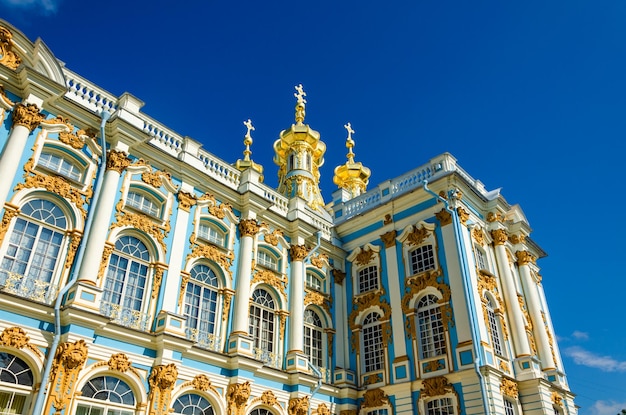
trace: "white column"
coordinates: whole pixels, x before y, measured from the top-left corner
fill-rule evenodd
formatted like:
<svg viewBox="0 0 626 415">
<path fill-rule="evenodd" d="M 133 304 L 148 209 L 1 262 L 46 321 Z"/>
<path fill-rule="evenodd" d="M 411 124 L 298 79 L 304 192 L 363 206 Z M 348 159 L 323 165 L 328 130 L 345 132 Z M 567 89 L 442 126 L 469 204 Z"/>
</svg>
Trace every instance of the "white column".
<svg viewBox="0 0 626 415">
<path fill-rule="evenodd" d="M 507 232 L 503 229 L 496 229 L 491 232 L 494 242 L 494 246 L 497 265 L 504 294 L 504 299 L 508 316 L 511 323 L 511 332 L 514 349 L 517 357 L 530 356 L 531 352 L 525 329 L 525 325 L 513 279 L 505 246 L 504 245 L 508 239 Z"/>
<path fill-rule="evenodd" d="M 0 201 L 5 202 L 9 193 L 15 176 L 19 168 L 23 151 L 25 147 L 28 136 L 39 124 L 43 119 L 43 115 L 39 113 L 39 108 L 34 104 L 29 104 L 25 105 L 20 103 L 16 105 L 12 113 L 13 125 L 4 148 L 0 157 L 0 196 Z"/>
<path fill-rule="evenodd" d="M 526 297 L 528 310 L 532 320 L 533 326 L 533 332 L 535 336 L 543 370 L 555 369 L 555 363 L 552 354 L 544 320 L 542 315 L 541 302 L 539 296 L 537 284 L 531 274 L 529 264 L 533 257 L 526 251 L 517 251 L 516 256 L 518 260 L 518 264 L 523 287 Z"/>
<path fill-rule="evenodd" d="M 95 285 L 98 275 L 110 223 L 110 218 L 115 204 L 119 180 L 121 173 L 130 163 L 130 161 L 123 152 L 112 150 L 108 152 L 106 170 L 100 191 L 98 202 L 94 209 L 92 227 L 89 235 L 86 235 L 86 243 L 83 259 L 79 269 L 78 278 L 79 281 L 91 283 Z"/>
<path fill-rule="evenodd" d="M 349 332 L 347 328 L 347 318 L 336 318 L 336 334 L 334 343 L 335 345 L 335 363 L 337 367 L 347 369 L 349 364 L 348 351 L 349 341 L 344 340 L 349 338 Z M 345 289 L 345 280 L 346 274 L 339 270 L 333 270 L 332 274 L 334 279 L 334 290 L 335 312 L 340 316 L 348 316 L 348 312 L 346 309 L 345 299 L 346 294 Z"/>
<path fill-rule="evenodd" d="M 250 280 L 251 274 L 253 243 L 253 239 L 260 229 L 255 219 L 242 219 L 239 225 L 241 236 L 240 246 L 238 258 L 239 258 L 236 276 L 236 290 L 235 294 L 233 324 L 231 334 L 243 334 L 248 335 L 249 325 Z"/>
<path fill-rule="evenodd" d="M 192 205 L 196 203 L 195 196 L 191 193 L 183 191 L 179 191 L 177 196 L 178 200 L 178 206 L 173 235 L 172 247 L 169 260 L 168 271 L 168 276 L 165 282 L 165 295 L 163 299 L 162 310 L 170 312 L 176 312 L 178 305 L 178 296 L 175 294 L 185 287 L 180 287 L 182 265 L 184 260 L 183 255 L 189 219 L 189 213 Z"/>
<path fill-rule="evenodd" d="M 403 293 L 400 284 L 400 278 L 404 281 L 404 276 L 400 277 L 399 272 L 396 251 L 396 230 L 387 233 L 381 236 L 385 246 L 385 255 L 386 267 L 388 278 L 390 302 L 392 311 L 391 317 L 393 338 L 394 355 L 397 359 L 406 355 L 406 342 L 404 336 L 405 331 L 403 320 L 402 299 Z"/>
<path fill-rule="evenodd" d="M 307 248 L 303 245 L 292 245 L 290 249 L 290 254 L 292 259 L 290 272 L 289 289 L 290 294 L 289 299 L 289 309 L 290 313 L 289 320 L 289 328 L 288 353 L 293 352 L 303 352 L 304 348 L 304 281 L 305 277 L 304 266 L 304 260 L 308 252 Z"/>
</svg>

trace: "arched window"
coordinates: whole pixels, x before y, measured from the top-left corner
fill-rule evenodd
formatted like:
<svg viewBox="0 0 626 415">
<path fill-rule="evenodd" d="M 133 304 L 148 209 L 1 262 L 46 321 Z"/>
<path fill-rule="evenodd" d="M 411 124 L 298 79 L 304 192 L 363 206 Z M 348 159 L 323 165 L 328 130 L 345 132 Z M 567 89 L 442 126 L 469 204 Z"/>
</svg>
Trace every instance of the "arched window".
<svg viewBox="0 0 626 415">
<path fill-rule="evenodd" d="M 382 336 L 382 329 L 379 320 L 379 315 L 376 313 L 370 313 L 365 318 L 363 322 L 362 334 L 363 338 L 363 348 L 364 370 L 365 373 L 371 372 L 383 369 L 384 365 L 384 354 Z"/>
<path fill-rule="evenodd" d="M 205 222 L 201 222 L 198 229 L 198 237 L 203 239 L 218 246 L 223 247 L 225 244 L 225 236 L 224 232 L 219 229 L 215 225 Z"/>
<path fill-rule="evenodd" d="M 489 326 L 489 330 L 491 337 L 493 350 L 498 356 L 503 356 L 503 350 L 500 332 L 500 328 L 497 315 L 496 315 L 492 300 L 486 295 L 486 301 L 485 308 L 486 308 Z"/>
<path fill-rule="evenodd" d="M 173 404 L 173 410 L 175 414 L 186 415 L 214 415 L 214 411 L 213 408 L 208 400 L 197 394 L 191 393 L 187 393 L 177 398 Z"/>
<path fill-rule="evenodd" d="M 307 287 L 317 291 L 323 292 L 324 290 L 324 284 L 321 278 L 320 278 L 315 274 L 312 272 L 307 272 L 306 275 L 306 285 Z"/>
<path fill-rule="evenodd" d="M 143 302 L 147 296 L 146 292 L 150 255 L 147 246 L 136 237 L 126 235 L 119 238 L 116 242 L 114 251 L 111 255 L 104 284 L 103 297 L 103 306 L 102 310 L 107 316 L 112 317 L 120 323 L 131 327 L 144 329 L 147 322 L 147 316 L 142 315 Z"/>
<path fill-rule="evenodd" d="M 128 192 L 126 200 L 126 205 L 148 215 L 155 217 L 160 217 L 161 209 L 161 204 L 159 203 L 151 197 L 142 192 L 132 190 Z"/>
<path fill-rule="evenodd" d="M 446 347 L 445 336 L 441 313 L 437 297 L 433 295 L 426 295 L 419 300 L 417 304 L 417 329 L 419 332 L 419 342 L 420 358 L 424 359 L 446 354 Z"/>
<path fill-rule="evenodd" d="M 22 414 L 27 407 L 26 402 L 32 392 L 33 380 L 33 373 L 29 366 L 21 359 L 9 353 L 0 353 L 0 414 Z"/>
<path fill-rule="evenodd" d="M 278 269 L 278 261 L 276 257 L 269 252 L 264 249 L 259 249 L 257 256 L 257 264 L 269 269 L 277 271 Z"/>
<path fill-rule="evenodd" d="M 218 303 L 218 278 L 214 271 L 208 266 L 203 264 L 197 264 L 191 270 L 191 277 L 187 285 L 185 295 L 184 314 L 187 318 L 187 327 L 188 337 L 199 343 L 199 345 L 208 347 L 212 349 L 219 346 L 219 342 L 216 336 L 217 313 Z"/>
<path fill-rule="evenodd" d="M 304 315 L 304 351 L 313 365 L 319 368 L 324 367 L 322 355 L 323 356 L 322 328 L 323 328 L 321 320 L 315 311 L 306 308 Z"/>
<path fill-rule="evenodd" d="M 71 161 L 67 158 L 60 155 L 55 152 L 51 152 L 48 150 L 43 150 L 38 161 L 38 166 L 44 167 L 44 168 L 74 181 L 80 182 L 83 174 L 83 168 L 79 167 L 76 163 Z"/>
<path fill-rule="evenodd" d="M 419 247 L 411 251 L 409 255 L 410 257 L 410 263 L 413 276 L 414 275 L 425 271 L 430 270 L 435 268 L 435 262 L 433 245 L 428 244 Z"/>
<path fill-rule="evenodd" d="M 55 204 L 50 201 L 42 199 L 35 199 L 26 203 L 20 208 L 21 216 L 16 219 L 11 233 L 4 247 L 2 261 L 0 265 L 0 281 L 5 286 L 5 290 L 37 301 L 51 302 L 57 291 L 50 288 L 58 268 L 62 262 L 61 253 L 64 243 L 64 234 L 68 226 L 67 220 L 62 210 Z"/>
<path fill-rule="evenodd" d="M 375 264 L 362 269 L 358 271 L 358 293 L 364 293 L 369 291 L 379 289 L 378 272 L 378 268 Z"/>
<path fill-rule="evenodd" d="M 454 415 L 455 411 L 452 398 L 438 398 L 426 402 L 426 415 Z"/>
<path fill-rule="evenodd" d="M 252 303 L 250 308 L 249 325 L 249 333 L 253 337 L 254 347 L 265 353 L 275 353 L 275 302 L 271 295 L 265 289 L 256 289 L 252 295 Z"/>
<path fill-rule="evenodd" d="M 93 378 L 86 383 L 81 390 L 80 400 L 77 406 L 76 415 L 131 415 L 135 414 L 136 399 L 133 392 L 128 384 L 121 379 L 111 376 L 101 376 Z"/>
</svg>

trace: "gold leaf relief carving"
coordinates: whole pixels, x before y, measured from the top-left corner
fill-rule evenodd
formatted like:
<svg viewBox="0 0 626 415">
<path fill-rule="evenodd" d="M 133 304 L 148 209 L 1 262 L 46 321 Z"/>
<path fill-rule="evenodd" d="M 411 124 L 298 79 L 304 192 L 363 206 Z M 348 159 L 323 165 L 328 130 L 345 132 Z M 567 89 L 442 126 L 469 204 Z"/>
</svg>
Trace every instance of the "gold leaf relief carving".
<svg viewBox="0 0 626 415">
<path fill-rule="evenodd" d="M 286 319 L 289 313 L 283 310 L 279 310 L 278 312 L 279 320 L 279 335 L 281 342 L 284 338 L 286 321 Z"/>
<path fill-rule="evenodd" d="M 123 353 L 116 353 L 118 354 L 113 354 L 107 363 L 110 370 L 122 372 L 123 373 L 130 369 L 131 363 L 127 356 Z"/>
<path fill-rule="evenodd" d="M 504 219 L 502 215 L 498 212 L 489 212 L 487 216 L 487 221 L 490 222 L 502 222 Z"/>
<path fill-rule="evenodd" d="M 262 394 L 260 399 L 263 404 L 270 406 L 274 406 L 279 405 L 277 398 L 271 390 L 267 390 L 262 393 Z"/>
<path fill-rule="evenodd" d="M 472 231 L 472 236 L 478 245 L 483 246 L 485 241 L 484 235 L 481 229 L 477 228 L 474 228 Z"/>
<path fill-rule="evenodd" d="M 222 321 L 225 322 L 228 320 L 228 316 L 230 311 L 232 296 L 234 292 L 230 290 L 224 289 L 222 292 L 223 300 Z"/>
<path fill-rule="evenodd" d="M 292 245 L 289 250 L 291 255 L 292 261 L 301 261 L 305 259 L 309 251 L 309 249 L 304 245 Z"/>
<path fill-rule="evenodd" d="M 39 356 L 43 356 L 43 353 L 35 346 L 30 343 L 30 339 L 22 328 L 14 326 L 15 327 L 11 327 L 5 328 L 0 336 L 0 344 L 6 347 L 21 349 L 26 348 L 30 350 Z"/>
<path fill-rule="evenodd" d="M 37 173 L 33 173 L 34 175 L 25 177 L 25 182 L 16 184 L 15 191 L 18 191 L 23 189 L 42 188 L 52 193 L 54 193 L 68 200 L 76 206 L 80 211 L 83 218 L 85 218 L 87 213 L 84 207 L 86 201 L 83 199 L 84 195 L 80 192 L 72 187 L 70 183 L 64 178 L 57 176 L 45 176 Z"/>
<path fill-rule="evenodd" d="M 529 263 L 533 263 L 537 260 L 536 259 L 530 252 L 526 251 L 517 251 L 515 254 L 517 258 L 517 262 L 519 266 L 528 265 Z"/>
<path fill-rule="evenodd" d="M 440 269 L 420 274 L 406 280 L 405 291 L 402 301 L 402 309 L 405 315 L 412 314 L 413 311 L 410 307 L 411 300 L 422 291 L 428 287 L 436 288 L 443 296 L 437 301 L 440 305 L 444 330 L 448 330 L 448 326 L 454 326 L 453 312 L 450 303 L 451 293 L 449 285 L 444 282 L 443 276 Z M 413 330 L 407 332 L 407 336 L 414 332 Z"/>
<path fill-rule="evenodd" d="M 321 293 L 311 290 L 305 289 L 304 305 L 306 306 L 312 304 L 317 305 L 323 308 L 326 312 L 330 314 L 331 298 Z"/>
<path fill-rule="evenodd" d="M 443 209 L 434 215 L 439 220 L 440 224 L 441 227 L 448 225 L 452 223 L 452 218 L 451 213 L 446 210 L 447 209 Z"/>
<path fill-rule="evenodd" d="M 170 413 L 171 393 L 178 377 L 178 371 L 176 365 L 172 363 L 167 365 L 158 365 L 152 368 L 148 381 L 150 388 L 148 399 L 150 403 L 150 415 L 166 415 Z"/>
<path fill-rule="evenodd" d="M 340 415 L 357 415 L 357 411 L 355 410 L 342 410 L 341 412 L 340 410 Z"/>
<path fill-rule="evenodd" d="M 374 389 L 366 391 L 363 397 L 363 401 L 361 404 L 361 408 L 373 408 L 383 406 L 389 404 L 389 398 L 382 389 L 378 388 L 379 389 Z"/>
<path fill-rule="evenodd" d="M 312 265 L 319 269 L 323 269 L 324 265 L 324 264 L 328 262 L 328 257 L 325 253 L 321 253 L 319 254 L 311 257 L 310 260 Z"/>
<path fill-rule="evenodd" d="M 304 396 L 300 398 L 290 398 L 288 406 L 288 415 L 307 415 L 309 406 L 309 396 Z"/>
<path fill-rule="evenodd" d="M 183 300 L 186 289 L 187 284 L 190 278 L 190 273 L 185 271 L 181 271 L 181 281 L 179 290 L 178 305 L 179 309 L 181 309 L 182 308 Z"/>
<path fill-rule="evenodd" d="M 355 263 L 358 265 L 365 265 L 371 262 L 374 257 L 374 251 L 370 249 L 366 248 L 367 249 L 362 249 L 357 255 L 355 259 Z"/>
<path fill-rule="evenodd" d="M 331 412 L 329 408 L 323 403 L 322 403 L 320 404 L 319 404 L 317 409 L 316 412 L 317 415 L 331 415 Z"/>
<path fill-rule="evenodd" d="M 394 229 L 380 236 L 382 241 L 383 241 L 385 248 L 390 248 L 395 246 L 395 240 L 397 233 Z"/>
<path fill-rule="evenodd" d="M 241 233 L 242 237 L 248 236 L 253 238 L 257 234 L 260 228 L 255 219 L 242 219 L 239 224 L 239 229 Z"/>
<path fill-rule="evenodd" d="M 51 376 L 51 383 L 53 386 L 50 390 L 50 394 L 47 401 L 45 413 L 49 413 L 53 407 L 58 412 L 64 411 L 69 402 L 71 397 L 75 395 L 76 381 L 88 355 L 87 346 L 84 340 L 79 340 L 73 343 L 69 342 L 61 343 L 57 348 L 52 365 Z"/>
<path fill-rule="evenodd" d="M 342 284 L 346 276 L 346 273 L 341 271 L 337 269 L 333 269 L 332 272 L 333 277 L 336 284 Z"/>
<path fill-rule="evenodd" d="M 14 126 L 24 126 L 32 132 L 44 119 L 44 115 L 39 112 L 41 110 L 34 104 L 29 104 L 25 105 L 19 102 L 14 108 L 12 115 L 12 119 Z"/>
<path fill-rule="evenodd" d="M 459 206 L 456 210 L 460 221 L 462 225 L 466 225 L 467 221 L 469 218 L 469 212 L 460 207 Z"/>
<path fill-rule="evenodd" d="M 71 235 L 70 245 L 69 245 L 64 266 L 65 269 L 69 269 L 73 263 L 76 253 L 81 241 L 82 233 L 78 232 L 73 232 Z"/>
<path fill-rule="evenodd" d="M 446 394 L 452 392 L 456 393 L 452 385 L 448 381 L 446 377 L 442 376 L 432 377 L 434 378 L 423 379 L 423 387 L 420 391 L 420 399 L 427 397 L 432 397 Z"/>
<path fill-rule="evenodd" d="M 132 227 L 154 237 L 161 246 L 164 252 L 168 251 L 164 240 L 167 235 L 167 230 L 157 225 L 146 215 L 138 213 L 123 212 L 116 213 L 116 222 L 110 225 L 110 230 L 119 227 Z"/>
<path fill-rule="evenodd" d="M 429 231 L 425 228 L 423 226 L 419 228 L 413 226 L 413 231 L 407 235 L 407 241 L 408 245 L 413 246 L 421 245 L 424 240 L 429 236 Z"/>
<path fill-rule="evenodd" d="M 367 293 L 353 298 L 353 309 L 349 318 L 351 331 L 356 328 L 356 317 L 363 311 L 371 307 L 379 307 L 383 313 L 381 320 L 388 320 L 391 316 L 391 308 L 385 299 L 381 297 L 385 295 L 385 291 L 382 287 L 380 290 Z"/>
<path fill-rule="evenodd" d="M 563 406 L 563 399 L 561 395 L 558 392 L 554 391 L 553 391 L 551 395 L 551 399 L 554 405 L 561 407 Z"/>
<path fill-rule="evenodd" d="M 107 152 L 106 165 L 106 170 L 114 170 L 120 174 L 129 166 L 131 161 L 124 152 L 119 151 L 115 150 L 111 150 Z"/>
<path fill-rule="evenodd" d="M 10 224 L 11 220 L 15 217 L 19 215 L 19 209 L 16 207 L 5 205 L 5 211 L 2 219 L 0 223 L 0 243 L 2 242 Z"/>
<path fill-rule="evenodd" d="M 114 246 L 108 244 L 104 247 L 102 259 L 99 267 L 98 276 L 97 275 L 98 280 L 102 278 L 104 275 L 109 258 L 112 253 L 114 249 Z"/>
<path fill-rule="evenodd" d="M 211 382 L 207 375 L 201 374 L 200 374 L 195 376 L 192 382 L 194 389 L 202 391 L 207 391 L 212 388 Z"/>
<path fill-rule="evenodd" d="M 177 198 L 179 203 L 179 208 L 187 212 L 189 212 L 192 206 L 196 204 L 196 200 L 195 195 L 192 194 L 187 192 L 181 191 L 180 190 L 177 194 Z"/>
<path fill-rule="evenodd" d="M 239 384 L 229 384 L 226 397 L 228 406 L 228 415 L 241 415 L 244 413 L 245 407 L 251 392 L 251 386 L 249 381 Z"/>
<path fill-rule="evenodd" d="M 506 231 L 503 229 L 497 229 L 491 231 L 491 237 L 492 235 L 494 245 L 502 245 L 506 243 L 508 239 L 508 235 Z"/>
<path fill-rule="evenodd" d="M 514 244 L 524 243 L 525 239 L 525 236 L 522 234 L 511 234 L 510 237 L 511 242 Z"/>
<path fill-rule="evenodd" d="M 76 134 L 69 132 L 59 132 L 59 141 L 74 148 L 79 150 L 83 148 L 85 144 L 85 139 L 81 138 L 80 134 L 85 132 L 81 130 Z M 72 130 L 70 127 L 70 131 Z"/>
<path fill-rule="evenodd" d="M 257 283 L 265 283 L 273 287 L 277 290 L 284 296 L 286 295 L 287 280 L 283 278 L 275 273 L 269 270 L 258 270 L 253 276 L 251 281 L 251 285 Z"/>
<path fill-rule="evenodd" d="M 158 295 L 162 281 L 163 277 L 164 270 L 162 266 L 158 266 L 155 268 L 153 280 L 152 293 L 151 295 L 152 299 L 156 299 Z"/>
<path fill-rule="evenodd" d="M 200 257 L 208 259 L 216 263 L 222 267 L 229 275 L 232 280 L 232 272 L 231 268 L 234 255 L 232 252 L 224 253 L 219 249 L 213 245 L 207 244 L 209 245 L 200 245 L 195 247 L 190 254 L 187 255 L 187 261 L 191 260 L 189 259 Z"/>
<path fill-rule="evenodd" d="M 279 242 L 279 237 L 283 237 L 283 233 L 280 229 L 276 229 L 271 233 L 266 233 L 264 236 L 264 241 L 269 244 L 273 246 L 277 246 Z"/>
<path fill-rule="evenodd" d="M 13 34 L 6 28 L 0 25 L 0 64 L 10 69 L 15 70 L 22 62 L 21 58 L 13 51 L 14 44 L 13 39 Z"/>
<path fill-rule="evenodd" d="M 506 396 L 510 397 L 514 399 L 518 399 L 519 394 L 518 390 L 518 386 L 516 382 L 513 380 L 506 378 L 502 378 L 500 389 L 502 394 Z"/>
</svg>

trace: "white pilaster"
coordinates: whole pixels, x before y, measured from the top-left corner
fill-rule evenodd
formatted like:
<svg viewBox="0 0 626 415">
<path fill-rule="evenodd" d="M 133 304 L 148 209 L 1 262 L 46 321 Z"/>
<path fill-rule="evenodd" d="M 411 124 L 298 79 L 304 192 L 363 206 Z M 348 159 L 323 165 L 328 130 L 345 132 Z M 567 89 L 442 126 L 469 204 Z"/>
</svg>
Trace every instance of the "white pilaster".
<svg viewBox="0 0 626 415">
<path fill-rule="evenodd" d="M 288 352 L 301 352 L 304 350 L 303 343 L 304 333 L 303 331 L 304 323 L 304 264 L 302 258 L 291 261 L 291 275 L 289 283 L 290 290 L 289 307 L 290 312 L 289 319 L 289 327 Z"/>
</svg>

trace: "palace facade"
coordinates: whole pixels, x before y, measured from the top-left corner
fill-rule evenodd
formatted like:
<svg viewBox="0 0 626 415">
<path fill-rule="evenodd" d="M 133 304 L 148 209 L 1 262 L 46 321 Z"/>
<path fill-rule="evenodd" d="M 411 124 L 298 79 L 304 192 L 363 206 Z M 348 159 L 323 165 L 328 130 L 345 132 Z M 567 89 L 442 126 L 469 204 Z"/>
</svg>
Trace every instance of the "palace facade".
<svg viewBox="0 0 626 415">
<path fill-rule="evenodd" d="M 452 154 L 441 154 L 407 173 L 368 190 L 370 170 L 355 159 L 351 125 L 346 124 L 348 160 L 333 171 L 337 190 L 326 203 L 318 185 L 326 148 L 318 132 L 305 123 L 306 100 L 302 86 L 295 87 L 295 123 L 279 133 L 274 147 L 279 179 L 278 189 L 264 184 L 262 166 L 251 159 L 252 125 L 248 119 L 244 156 L 233 164 L 222 160 L 193 140 L 177 133 L 141 112 L 142 102 L 130 94 L 114 96 L 64 66 L 41 40 L 31 41 L 6 21 L 0 21 L 0 414 L 155 415 L 176 414 L 211 415 L 345 415 L 576 414 L 544 294 L 537 259 L 546 255 L 531 238 L 529 225 L 520 206 L 508 204 L 499 191 L 488 191 L 458 165 Z"/>
</svg>

